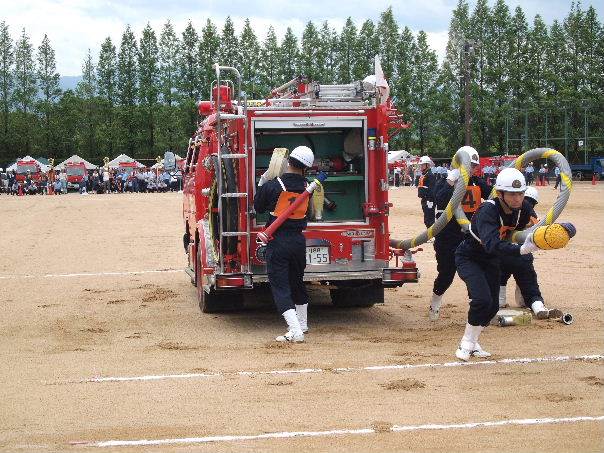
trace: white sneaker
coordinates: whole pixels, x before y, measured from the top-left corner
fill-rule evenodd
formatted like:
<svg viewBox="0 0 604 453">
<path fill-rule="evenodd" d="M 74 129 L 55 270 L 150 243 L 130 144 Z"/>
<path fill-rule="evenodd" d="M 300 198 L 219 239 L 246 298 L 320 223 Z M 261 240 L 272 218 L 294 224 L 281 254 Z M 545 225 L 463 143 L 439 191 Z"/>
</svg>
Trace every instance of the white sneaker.
<svg viewBox="0 0 604 453">
<path fill-rule="evenodd" d="M 464 361 L 464 362 L 469 360 L 473 352 L 472 350 L 466 349 L 459 346 L 455 354 L 458 359 Z"/>
<path fill-rule="evenodd" d="M 308 304 L 305 304 L 301 305 L 295 305 L 295 309 L 296 315 L 299 321 L 300 327 L 303 333 L 306 334 L 308 331 L 308 316 L 307 314 Z"/>
<path fill-rule="evenodd" d="M 440 312 L 440 308 L 442 304 L 442 295 L 437 295 L 433 293 L 431 300 L 429 312 L 429 317 L 430 321 L 435 321 L 439 319 Z"/>
<path fill-rule="evenodd" d="M 292 342 L 297 343 L 304 342 L 304 335 L 301 331 L 297 333 L 296 333 L 292 331 L 288 331 L 285 335 L 278 336 L 274 339 L 278 342 Z"/>
<path fill-rule="evenodd" d="M 431 307 L 430 307 L 428 315 L 430 321 L 437 321 L 439 318 L 439 314 L 440 316 L 439 309 L 435 310 Z"/>
<path fill-rule="evenodd" d="M 473 357 L 482 358 L 487 358 L 492 356 L 492 354 L 482 349 L 482 347 L 477 343 L 476 343 L 473 350 L 472 350 L 471 354 Z"/>
</svg>

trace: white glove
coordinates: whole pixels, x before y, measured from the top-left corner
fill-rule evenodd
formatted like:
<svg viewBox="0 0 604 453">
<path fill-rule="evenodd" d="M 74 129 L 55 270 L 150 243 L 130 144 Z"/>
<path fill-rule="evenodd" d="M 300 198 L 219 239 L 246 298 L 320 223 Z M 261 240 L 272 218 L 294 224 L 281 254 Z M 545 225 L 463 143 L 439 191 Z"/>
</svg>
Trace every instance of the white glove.
<svg viewBox="0 0 604 453">
<path fill-rule="evenodd" d="M 460 176 L 460 172 L 459 169 L 453 169 L 447 171 L 447 177 L 446 179 L 451 182 L 454 183 L 458 180 Z"/>
<path fill-rule="evenodd" d="M 262 174 L 258 183 L 258 187 L 260 187 L 269 180 L 266 177 L 266 172 Z"/>
<path fill-rule="evenodd" d="M 428 201 L 427 200 L 426 205 L 428 209 L 432 209 L 434 205 L 434 203 L 430 201 Z"/>
<path fill-rule="evenodd" d="M 525 255 L 540 250 L 538 246 L 534 243 L 532 236 L 532 234 L 529 234 L 520 248 L 520 253 L 521 255 Z"/>
</svg>

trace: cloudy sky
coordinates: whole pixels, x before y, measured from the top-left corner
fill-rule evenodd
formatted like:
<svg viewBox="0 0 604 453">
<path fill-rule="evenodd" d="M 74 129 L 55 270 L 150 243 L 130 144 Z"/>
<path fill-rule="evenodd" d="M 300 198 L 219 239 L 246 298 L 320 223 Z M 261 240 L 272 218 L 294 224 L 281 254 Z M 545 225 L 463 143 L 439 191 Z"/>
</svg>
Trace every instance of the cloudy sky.
<svg viewBox="0 0 604 453">
<path fill-rule="evenodd" d="M 318 24 L 326 20 L 335 28 L 340 29 L 349 15 L 359 25 L 368 18 L 377 22 L 382 11 L 391 5 L 399 25 L 408 26 L 414 31 L 424 30 L 428 33 L 430 45 L 442 56 L 446 43 L 448 23 L 458 0 L 299 0 L 295 1 L 277 0 L 232 0 L 225 1 L 201 0 L 0 0 L 0 21 L 6 22 L 15 40 L 24 28 L 37 49 L 44 34 L 48 35 L 57 57 L 57 69 L 62 76 L 80 75 L 82 63 L 90 48 L 95 60 L 101 43 L 108 35 L 118 45 L 125 25 L 130 24 L 138 37 L 147 22 L 159 33 L 163 24 L 168 18 L 180 34 L 190 19 L 199 31 L 208 17 L 221 29 L 227 15 L 233 19 L 238 33 L 241 29 L 245 18 L 249 18 L 259 39 L 264 38 L 268 25 L 273 25 L 280 38 L 290 26 L 299 37 L 306 23 L 310 20 Z M 571 0 L 506 0 L 512 10 L 520 3 L 530 22 L 535 14 L 540 14 L 547 23 L 564 18 L 570 9 Z M 604 14 L 604 2 L 595 0 L 582 0 L 584 10 L 591 5 L 595 7 L 601 21 Z M 471 9 L 476 0 L 470 0 Z"/>
</svg>

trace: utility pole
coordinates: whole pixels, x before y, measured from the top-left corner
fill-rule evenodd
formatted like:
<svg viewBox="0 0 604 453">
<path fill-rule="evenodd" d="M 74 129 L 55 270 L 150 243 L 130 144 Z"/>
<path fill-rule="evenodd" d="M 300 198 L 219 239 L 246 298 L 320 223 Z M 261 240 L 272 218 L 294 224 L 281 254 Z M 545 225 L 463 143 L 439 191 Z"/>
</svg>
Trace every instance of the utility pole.
<svg viewBox="0 0 604 453">
<path fill-rule="evenodd" d="M 465 145 L 470 145 L 471 137 L 471 113 L 470 106 L 471 102 L 470 83 L 469 57 L 470 53 L 473 53 L 475 46 L 473 41 L 466 39 L 463 46 L 464 60 L 464 70 L 465 100 Z"/>
</svg>

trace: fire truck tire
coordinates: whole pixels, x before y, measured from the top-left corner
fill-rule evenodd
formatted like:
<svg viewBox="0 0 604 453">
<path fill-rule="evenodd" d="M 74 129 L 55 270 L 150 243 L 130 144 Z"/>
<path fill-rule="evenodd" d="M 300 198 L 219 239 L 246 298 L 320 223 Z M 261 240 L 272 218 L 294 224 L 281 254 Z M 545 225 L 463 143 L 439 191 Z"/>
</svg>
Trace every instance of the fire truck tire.
<svg viewBox="0 0 604 453">
<path fill-rule="evenodd" d="M 222 292 L 218 292 L 213 288 L 210 287 L 209 293 L 205 288 L 203 275 L 201 273 L 202 266 L 201 253 L 201 247 L 197 247 L 197 262 L 195 267 L 196 271 L 196 284 L 197 298 L 200 310 L 204 313 L 215 313 L 239 310 L 243 308 L 243 294 L 234 291 Z"/>
<path fill-rule="evenodd" d="M 384 303 L 384 289 L 380 281 L 353 280 L 353 281 L 339 283 L 337 288 L 330 290 L 331 301 L 335 307 L 371 307 L 377 303 Z"/>
</svg>

